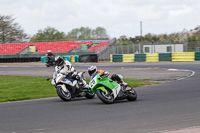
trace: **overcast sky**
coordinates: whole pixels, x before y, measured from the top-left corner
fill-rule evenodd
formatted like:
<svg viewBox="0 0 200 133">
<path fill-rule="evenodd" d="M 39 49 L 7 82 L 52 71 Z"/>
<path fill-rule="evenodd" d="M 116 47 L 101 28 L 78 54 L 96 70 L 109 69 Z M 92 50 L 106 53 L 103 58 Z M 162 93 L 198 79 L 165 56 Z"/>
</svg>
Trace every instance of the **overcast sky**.
<svg viewBox="0 0 200 133">
<path fill-rule="evenodd" d="M 184 29 L 192 29 L 199 25 L 200 25 L 200 0 L 0 0 L 0 15 L 11 15 L 16 18 L 15 22 L 19 23 L 25 31 L 25 33 L 32 35 L 36 34 L 39 29 L 43 29 L 49 26 L 56 28 L 57 30 L 65 32 L 66 34 L 75 28 L 85 27 L 89 27 L 93 29 L 99 26 L 105 28 L 107 32 L 110 37 L 118 37 L 122 35 L 126 35 L 128 37 L 134 37 L 140 35 L 140 21 L 142 21 L 142 35 L 149 33 L 153 33 L 158 34 L 167 33 L 180 32 Z"/>
</svg>

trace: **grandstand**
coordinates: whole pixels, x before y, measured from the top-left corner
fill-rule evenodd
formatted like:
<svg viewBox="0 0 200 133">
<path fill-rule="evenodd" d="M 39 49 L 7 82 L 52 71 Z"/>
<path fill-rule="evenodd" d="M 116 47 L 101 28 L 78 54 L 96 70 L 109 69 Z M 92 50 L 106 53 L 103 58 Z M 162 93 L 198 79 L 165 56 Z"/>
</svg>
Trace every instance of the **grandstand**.
<svg viewBox="0 0 200 133">
<path fill-rule="evenodd" d="M 113 41 L 105 40 L 101 41 L 103 40 L 91 40 L 87 41 L 71 41 L 53 42 L 47 42 L 29 43 L 19 43 L 5 44 L 1 44 L 0 47 L 0 55 L 7 55 L 26 54 L 40 54 L 47 53 L 48 50 L 51 50 L 52 53 L 67 53 L 72 51 L 75 49 L 79 51 L 82 51 L 81 46 L 82 44 L 86 44 L 87 46 L 87 50 L 84 52 L 99 52 L 101 51 L 100 48 L 105 47 L 104 49 L 113 43 Z"/>
<path fill-rule="evenodd" d="M 97 52 L 98 53 L 102 51 L 107 48 L 107 47 L 113 43 L 113 41 L 102 41 L 98 43 L 94 46 L 88 50 L 86 51 L 91 52 Z"/>
<path fill-rule="evenodd" d="M 0 63 L 7 62 L 33 62 L 40 61 L 42 56 L 43 58 L 49 49 L 50 51 L 56 55 L 64 56 L 73 55 L 78 55 L 76 56 L 85 55 L 89 55 L 96 54 L 101 61 L 102 54 L 103 55 L 104 55 L 104 59 L 109 57 L 108 54 L 104 54 L 108 51 L 108 47 L 114 44 L 116 40 L 112 39 L 113 40 L 94 40 L 74 41 L 67 41 L 47 42 L 27 43 L 16 43 L 4 44 L 0 44 Z"/>
</svg>

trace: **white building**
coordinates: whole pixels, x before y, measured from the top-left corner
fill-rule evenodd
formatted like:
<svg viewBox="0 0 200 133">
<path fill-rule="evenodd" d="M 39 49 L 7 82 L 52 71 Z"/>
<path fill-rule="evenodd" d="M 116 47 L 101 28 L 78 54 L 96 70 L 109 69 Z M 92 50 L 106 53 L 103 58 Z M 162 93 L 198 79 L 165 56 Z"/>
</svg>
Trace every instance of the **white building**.
<svg viewBox="0 0 200 133">
<path fill-rule="evenodd" d="M 143 53 L 169 53 L 180 52 L 184 52 L 184 44 L 144 44 L 143 47 Z"/>
</svg>

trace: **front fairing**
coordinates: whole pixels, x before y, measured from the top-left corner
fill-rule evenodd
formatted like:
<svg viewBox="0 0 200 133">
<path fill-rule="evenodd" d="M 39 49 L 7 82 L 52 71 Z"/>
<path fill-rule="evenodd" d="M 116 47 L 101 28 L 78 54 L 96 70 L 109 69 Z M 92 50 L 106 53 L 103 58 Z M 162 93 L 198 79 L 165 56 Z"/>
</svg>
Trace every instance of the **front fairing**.
<svg viewBox="0 0 200 133">
<path fill-rule="evenodd" d="M 77 85 L 77 80 L 71 79 L 64 79 L 62 82 L 62 83 L 67 84 L 71 86 L 76 86 L 77 88 L 79 87 L 75 85 Z"/>
<path fill-rule="evenodd" d="M 51 83 L 54 85 L 61 83 L 70 85 L 71 86 L 75 86 L 77 83 L 77 81 L 73 79 L 67 79 L 65 74 L 64 76 L 62 73 L 59 73 L 58 71 L 53 73 L 53 77 Z"/>
<path fill-rule="evenodd" d="M 51 84 L 54 85 L 56 84 L 56 80 L 55 80 L 57 76 L 58 72 L 54 72 L 53 75 L 53 77 L 51 81 Z"/>
<path fill-rule="evenodd" d="M 97 92 L 95 91 L 99 88 L 97 87 L 104 86 L 106 88 L 110 89 L 111 90 L 115 88 L 115 87 L 119 84 L 108 77 L 101 78 L 100 75 L 101 74 L 97 74 L 92 76 L 90 81 L 89 84 L 89 90 L 90 90 L 95 93 Z"/>
</svg>

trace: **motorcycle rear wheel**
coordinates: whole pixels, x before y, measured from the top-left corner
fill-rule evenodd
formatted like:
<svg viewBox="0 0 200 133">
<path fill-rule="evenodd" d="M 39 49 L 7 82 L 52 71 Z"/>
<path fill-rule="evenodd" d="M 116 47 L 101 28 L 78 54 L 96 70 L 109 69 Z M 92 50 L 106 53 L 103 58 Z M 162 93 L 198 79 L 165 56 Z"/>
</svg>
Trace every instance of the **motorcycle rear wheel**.
<svg viewBox="0 0 200 133">
<path fill-rule="evenodd" d="M 59 97 L 64 101 L 70 101 L 72 97 L 70 91 L 67 89 L 68 92 L 66 92 L 61 88 L 63 87 L 59 86 L 55 88 L 57 89 L 56 90 Z"/>
<path fill-rule="evenodd" d="M 97 92 L 96 93 L 99 99 L 103 102 L 107 104 L 109 104 L 113 103 L 114 99 L 112 95 L 111 94 L 107 94 L 100 89 L 99 89 L 95 91 Z"/>
</svg>

